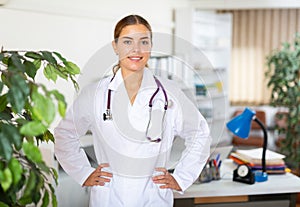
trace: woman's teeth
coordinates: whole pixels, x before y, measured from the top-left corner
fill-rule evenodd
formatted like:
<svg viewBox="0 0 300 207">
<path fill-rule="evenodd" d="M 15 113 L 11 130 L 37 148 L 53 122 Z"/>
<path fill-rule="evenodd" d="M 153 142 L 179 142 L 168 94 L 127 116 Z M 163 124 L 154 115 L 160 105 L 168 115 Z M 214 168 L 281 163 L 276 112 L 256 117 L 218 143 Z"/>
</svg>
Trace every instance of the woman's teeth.
<svg viewBox="0 0 300 207">
<path fill-rule="evenodd" d="M 142 59 L 142 57 L 130 57 L 128 58 L 134 61 L 137 61 Z"/>
</svg>

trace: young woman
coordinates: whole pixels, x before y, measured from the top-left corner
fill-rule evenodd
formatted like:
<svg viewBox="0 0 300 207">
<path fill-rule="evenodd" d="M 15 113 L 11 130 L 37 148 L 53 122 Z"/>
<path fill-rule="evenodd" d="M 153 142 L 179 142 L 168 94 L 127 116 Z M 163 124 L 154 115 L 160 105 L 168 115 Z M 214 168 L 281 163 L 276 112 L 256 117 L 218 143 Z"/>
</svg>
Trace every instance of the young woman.
<svg viewBox="0 0 300 207">
<path fill-rule="evenodd" d="M 173 191 L 183 193 L 198 177 L 209 155 L 210 139 L 208 125 L 197 109 L 173 82 L 154 76 L 146 66 L 151 53 L 152 43 L 152 34 L 151 27 L 145 19 L 137 15 L 129 15 L 118 22 L 115 28 L 112 46 L 120 61 L 113 69 L 115 73 L 111 76 L 84 88 L 65 117 L 59 124 L 55 130 L 55 153 L 58 160 L 65 171 L 83 186 L 91 186 L 90 206 L 105 207 L 118 206 L 139 207 L 169 207 L 173 206 Z M 184 139 L 186 147 L 173 173 L 169 173 L 166 167 L 175 135 Z M 85 135 L 87 131 L 92 131 L 95 152 L 99 166 L 95 170 L 90 164 L 84 152 L 80 147 L 79 137 Z"/>
</svg>

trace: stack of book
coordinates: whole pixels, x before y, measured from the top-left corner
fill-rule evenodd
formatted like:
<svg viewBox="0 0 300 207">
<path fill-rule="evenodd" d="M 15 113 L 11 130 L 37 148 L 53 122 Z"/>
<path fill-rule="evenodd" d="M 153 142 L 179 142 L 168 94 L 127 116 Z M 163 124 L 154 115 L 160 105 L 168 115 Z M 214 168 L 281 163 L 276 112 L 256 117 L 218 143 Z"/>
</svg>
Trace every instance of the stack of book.
<svg viewBox="0 0 300 207">
<path fill-rule="evenodd" d="M 255 148 L 257 149 L 243 150 L 236 150 L 236 152 L 231 152 L 230 157 L 235 163 L 240 164 L 245 164 L 249 166 L 253 171 L 258 170 L 262 170 L 262 148 Z M 284 159 L 285 157 L 284 155 L 268 150 L 266 152 L 266 170 L 268 174 L 284 174 L 286 171 L 286 167 Z"/>
</svg>

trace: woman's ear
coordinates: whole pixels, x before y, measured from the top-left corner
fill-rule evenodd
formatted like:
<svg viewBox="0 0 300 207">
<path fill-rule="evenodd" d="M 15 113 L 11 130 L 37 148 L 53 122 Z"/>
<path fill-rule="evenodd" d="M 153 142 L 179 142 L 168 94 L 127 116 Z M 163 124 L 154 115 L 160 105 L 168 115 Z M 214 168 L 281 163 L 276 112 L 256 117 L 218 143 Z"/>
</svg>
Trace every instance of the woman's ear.
<svg viewBox="0 0 300 207">
<path fill-rule="evenodd" d="M 112 46 L 114 50 L 116 55 L 118 55 L 118 53 L 117 44 L 115 40 L 112 41 Z"/>
</svg>

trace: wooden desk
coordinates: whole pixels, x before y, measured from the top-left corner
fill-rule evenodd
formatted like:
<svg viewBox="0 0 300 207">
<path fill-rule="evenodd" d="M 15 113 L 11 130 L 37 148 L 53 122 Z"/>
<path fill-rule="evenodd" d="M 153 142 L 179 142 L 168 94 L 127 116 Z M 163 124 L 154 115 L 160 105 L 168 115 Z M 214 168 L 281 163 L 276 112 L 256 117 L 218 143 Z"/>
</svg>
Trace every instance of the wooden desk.
<svg viewBox="0 0 300 207">
<path fill-rule="evenodd" d="M 233 170 L 237 166 L 230 160 L 225 160 L 222 165 L 221 170 L 221 180 L 217 181 L 212 181 L 208 183 L 194 184 L 182 195 L 174 193 L 175 200 L 174 203 L 174 207 L 187 207 L 192 206 L 196 207 L 201 206 L 206 207 L 239 207 L 243 206 L 252 207 L 296 207 L 296 196 L 299 191 L 300 193 L 300 178 L 294 175 L 289 173 L 282 175 L 269 175 L 268 181 L 264 182 L 256 183 L 252 185 L 237 182 L 233 182 L 232 179 Z"/>
</svg>

